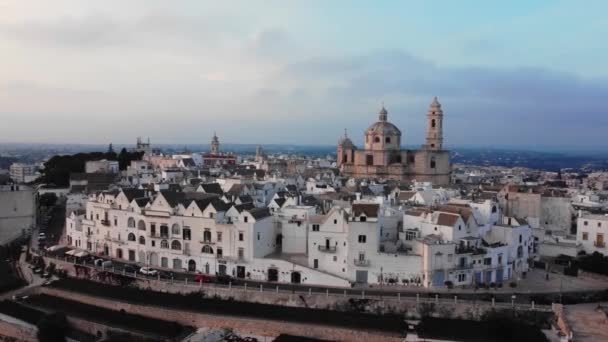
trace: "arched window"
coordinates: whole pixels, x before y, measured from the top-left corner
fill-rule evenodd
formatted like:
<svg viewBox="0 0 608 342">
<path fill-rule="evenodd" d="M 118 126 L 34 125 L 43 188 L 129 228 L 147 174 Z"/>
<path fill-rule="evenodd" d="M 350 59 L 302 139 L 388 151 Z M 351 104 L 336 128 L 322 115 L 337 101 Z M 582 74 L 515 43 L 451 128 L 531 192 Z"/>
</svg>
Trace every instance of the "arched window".
<svg viewBox="0 0 608 342">
<path fill-rule="evenodd" d="M 202 253 L 211 254 L 213 254 L 213 250 L 211 246 L 206 245 L 202 247 Z"/>
<path fill-rule="evenodd" d="M 138 229 L 141 230 L 145 231 L 146 229 L 146 225 L 144 221 L 142 220 L 141 219 L 138 223 Z"/>
<path fill-rule="evenodd" d="M 145 245 L 145 240 L 144 236 L 140 236 L 139 239 L 139 244 L 144 245 Z"/>
<path fill-rule="evenodd" d="M 136 241 L 136 239 L 135 234 L 131 233 L 128 236 L 128 241 Z"/>
<path fill-rule="evenodd" d="M 176 223 L 172 225 L 172 234 L 177 235 L 181 234 L 180 233 L 180 228 L 178 224 Z"/>
<path fill-rule="evenodd" d="M 128 227 L 130 228 L 134 228 L 136 227 L 136 223 L 134 218 L 130 217 L 128 219 Z"/>
<path fill-rule="evenodd" d="M 431 157 L 430 164 L 430 168 L 432 169 L 436 168 L 436 162 L 435 157 Z"/>
<path fill-rule="evenodd" d="M 385 143 L 387 143 L 387 144 L 391 142 L 391 138 L 390 137 L 386 137 L 385 139 Z"/>
<path fill-rule="evenodd" d="M 380 138 L 379 137 L 375 137 L 374 140 L 375 143 L 379 143 L 380 142 Z"/>
<path fill-rule="evenodd" d="M 166 240 L 162 240 L 160 246 L 160 248 L 167 249 L 169 248 L 168 241 Z"/>
<path fill-rule="evenodd" d="M 176 250 L 181 250 L 181 243 L 177 240 L 173 240 L 175 241 L 172 241 L 171 245 L 171 249 Z"/>
<path fill-rule="evenodd" d="M 434 119 L 432 119 L 431 123 L 431 127 L 434 128 L 436 127 L 436 120 Z"/>
</svg>

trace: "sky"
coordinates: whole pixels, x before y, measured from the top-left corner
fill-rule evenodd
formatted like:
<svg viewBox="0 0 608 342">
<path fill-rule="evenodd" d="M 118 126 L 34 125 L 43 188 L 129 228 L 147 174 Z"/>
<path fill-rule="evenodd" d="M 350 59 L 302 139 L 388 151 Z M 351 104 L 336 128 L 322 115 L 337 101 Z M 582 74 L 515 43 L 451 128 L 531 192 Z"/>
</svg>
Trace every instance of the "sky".
<svg viewBox="0 0 608 342">
<path fill-rule="evenodd" d="M 136 1 L 0 0 L 0 142 L 97 143 L 134 143 L 136 136 L 149 137 L 152 142 L 181 144 L 208 143 L 215 130 L 223 143 L 335 145 L 345 128 L 356 144 L 362 144 L 364 130 L 377 119 L 377 113 L 384 102 L 390 120 L 403 131 L 402 144 L 415 145 L 424 143 L 426 112 L 433 96 L 438 96 L 444 111 L 444 136 L 445 146 L 607 149 L 608 115 L 605 104 L 608 98 L 608 22 L 605 18 L 608 2 L 602 0 L 570 1 L 515 0 L 511 1 L 384 1 L 326 0 Z"/>
</svg>

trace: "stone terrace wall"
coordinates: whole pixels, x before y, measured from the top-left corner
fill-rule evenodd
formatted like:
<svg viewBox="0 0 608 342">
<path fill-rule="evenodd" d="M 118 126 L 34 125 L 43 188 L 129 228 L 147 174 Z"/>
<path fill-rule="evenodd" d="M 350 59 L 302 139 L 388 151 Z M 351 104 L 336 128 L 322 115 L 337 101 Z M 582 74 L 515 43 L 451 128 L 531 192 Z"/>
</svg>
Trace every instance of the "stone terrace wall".
<svg viewBox="0 0 608 342">
<path fill-rule="evenodd" d="M 204 314 L 186 311 L 181 311 L 151 306 L 147 306 L 128 303 L 61 290 L 53 288 L 44 287 L 36 290 L 36 292 L 64 298 L 114 310 L 124 310 L 129 313 L 165 320 L 174 321 L 183 325 L 188 325 L 200 328 L 213 328 L 211 329 L 230 327 L 240 334 L 245 334 L 269 337 L 275 337 L 283 333 L 314 338 L 339 341 L 354 341 L 358 340 L 379 341 L 401 341 L 403 337 L 380 332 L 355 330 L 325 326 L 283 322 L 226 316 Z"/>
</svg>

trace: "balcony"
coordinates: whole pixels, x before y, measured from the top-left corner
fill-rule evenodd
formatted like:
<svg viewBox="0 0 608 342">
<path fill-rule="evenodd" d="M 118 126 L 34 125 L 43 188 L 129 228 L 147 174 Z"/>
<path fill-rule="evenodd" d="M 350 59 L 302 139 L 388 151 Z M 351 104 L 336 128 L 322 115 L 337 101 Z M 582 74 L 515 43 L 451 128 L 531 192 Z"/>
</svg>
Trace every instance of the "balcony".
<svg viewBox="0 0 608 342">
<path fill-rule="evenodd" d="M 110 220 L 101 220 L 101 224 L 105 226 L 110 226 Z"/>
<path fill-rule="evenodd" d="M 471 269 L 475 266 L 474 265 L 473 263 L 461 263 L 454 266 L 455 271 L 456 270 L 460 270 Z M 487 266 L 489 265 L 484 265 Z"/>
<path fill-rule="evenodd" d="M 354 259 L 354 265 L 356 266 L 369 267 L 370 265 L 370 260 L 368 259 Z"/>
<path fill-rule="evenodd" d="M 470 254 L 477 255 L 486 254 L 486 250 L 482 248 L 480 248 L 473 246 L 457 246 L 456 249 L 456 254 Z"/>
<path fill-rule="evenodd" d="M 210 239 L 205 239 L 201 241 L 198 241 L 202 244 L 210 245 L 214 245 L 216 243 L 214 242 Z"/>
<path fill-rule="evenodd" d="M 320 245 L 319 244 L 318 249 L 320 252 L 329 253 L 335 253 L 337 248 L 335 247 L 337 246 L 330 246 Z"/>
<path fill-rule="evenodd" d="M 600 248 L 605 248 L 605 242 L 601 241 L 594 241 L 594 246 Z"/>
</svg>

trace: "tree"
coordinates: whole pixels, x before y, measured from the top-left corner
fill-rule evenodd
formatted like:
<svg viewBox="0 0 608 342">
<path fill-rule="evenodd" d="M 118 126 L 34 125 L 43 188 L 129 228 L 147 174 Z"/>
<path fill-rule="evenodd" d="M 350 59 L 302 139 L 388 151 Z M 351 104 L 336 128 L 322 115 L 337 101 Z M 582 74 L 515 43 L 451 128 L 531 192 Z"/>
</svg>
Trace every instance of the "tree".
<svg viewBox="0 0 608 342">
<path fill-rule="evenodd" d="M 46 207 L 50 207 L 55 205 L 57 201 L 57 197 L 55 193 L 49 192 L 50 193 L 45 193 L 40 196 L 39 201 L 40 205 Z"/>
<path fill-rule="evenodd" d="M 63 313 L 57 312 L 44 315 L 40 320 L 37 325 L 38 330 L 37 337 L 39 342 L 62 342 L 66 341 L 66 335 L 69 329 L 69 325 L 65 314 Z"/>
<path fill-rule="evenodd" d="M 107 153 L 110 154 L 116 153 L 115 152 L 113 148 L 113 144 L 111 143 L 110 142 Z"/>
</svg>

